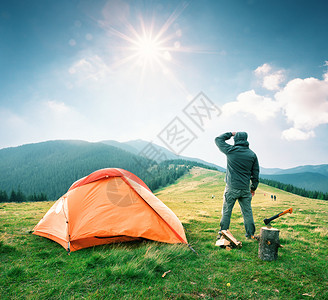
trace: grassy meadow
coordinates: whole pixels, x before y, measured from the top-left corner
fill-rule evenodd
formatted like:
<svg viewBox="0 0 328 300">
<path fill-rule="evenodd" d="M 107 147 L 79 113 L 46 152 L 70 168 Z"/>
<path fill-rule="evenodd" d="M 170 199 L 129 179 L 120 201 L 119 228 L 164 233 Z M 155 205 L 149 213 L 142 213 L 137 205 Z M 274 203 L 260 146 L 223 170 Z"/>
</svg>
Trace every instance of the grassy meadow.
<svg viewBox="0 0 328 300">
<path fill-rule="evenodd" d="M 258 258 L 258 243 L 254 241 L 246 241 L 244 237 L 243 219 L 238 204 L 234 207 L 230 230 L 243 244 L 242 248 L 229 251 L 214 246 L 219 226 L 224 186 L 224 173 L 194 167 L 191 173 L 184 176 L 175 184 L 158 191 L 156 195 L 175 212 L 185 227 L 188 241 L 198 254 L 193 253 L 186 245 L 172 245 L 153 242 L 140 242 L 99 246 L 80 250 L 67 255 L 65 249 L 55 242 L 29 233 L 54 202 L 24 203 L 0 203 L 0 299 L 207 299 L 328 299 L 328 217 L 328 203 L 324 201 L 308 199 L 275 189 L 261 184 L 253 200 L 253 211 L 258 234 L 264 224 L 263 219 L 293 206 L 294 212 L 273 221 L 272 225 L 280 230 L 280 240 L 284 247 L 279 249 L 278 261 L 264 262 Z M 277 201 L 271 201 L 271 194 L 276 195 Z"/>
</svg>

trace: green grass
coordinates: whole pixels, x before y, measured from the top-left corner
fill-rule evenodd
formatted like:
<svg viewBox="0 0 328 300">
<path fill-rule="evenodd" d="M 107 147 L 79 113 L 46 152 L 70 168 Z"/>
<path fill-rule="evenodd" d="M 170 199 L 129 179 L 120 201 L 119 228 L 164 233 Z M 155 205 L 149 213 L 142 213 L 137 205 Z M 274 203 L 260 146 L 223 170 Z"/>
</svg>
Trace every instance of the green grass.
<svg viewBox="0 0 328 300">
<path fill-rule="evenodd" d="M 219 172 L 195 168 L 175 184 L 157 192 L 157 196 L 175 212 L 184 225 L 189 242 L 199 255 L 195 254 L 183 245 L 172 245 L 153 242 L 139 242 L 100 246 L 76 251 L 70 255 L 58 244 L 50 240 L 28 233 L 54 202 L 26 203 L 16 204 L 12 203 L 0 204 L 0 299 L 199 299 L 328 299 L 327 287 L 328 202 L 303 198 L 261 184 L 253 201 L 253 210 L 258 233 L 263 224 L 263 219 L 290 207 L 294 209 L 293 214 L 282 216 L 272 224 L 280 230 L 280 239 L 284 247 L 279 250 L 278 260 L 273 262 L 263 262 L 258 257 L 258 243 L 253 241 L 245 241 L 243 223 L 238 203 L 234 209 L 230 229 L 236 238 L 243 242 L 243 248 L 229 251 L 214 246 L 219 225 L 224 187 L 223 174 Z M 271 194 L 277 195 L 277 201 L 271 201 Z"/>
</svg>

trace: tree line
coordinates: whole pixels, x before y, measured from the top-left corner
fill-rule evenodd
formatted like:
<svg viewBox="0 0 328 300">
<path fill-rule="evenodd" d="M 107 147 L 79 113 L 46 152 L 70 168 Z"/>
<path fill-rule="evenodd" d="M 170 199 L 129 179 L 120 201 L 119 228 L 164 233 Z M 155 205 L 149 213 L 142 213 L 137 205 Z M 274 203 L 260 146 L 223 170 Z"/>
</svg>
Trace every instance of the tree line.
<svg viewBox="0 0 328 300">
<path fill-rule="evenodd" d="M 9 195 L 8 195 L 6 191 L 2 190 L 0 190 L 0 203 L 9 202 L 30 202 L 47 201 L 48 199 L 47 195 L 43 193 L 37 194 L 33 193 L 35 194 L 28 195 L 24 194 L 19 188 L 17 191 L 13 190 L 11 191 Z"/>
<path fill-rule="evenodd" d="M 188 173 L 191 168 L 195 166 L 216 170 L 216 168 L 212 167 L 199 163 L 191 161 L 181 160 L 172 160 L 168 161 L 164 161 L 158 164 L 156 162 L 152 162 L 150 165 L 148 160 L 147 163 L 135 165 L 131 169 L 127 168 L 128 171 L 132 172 L 142 179 L 152 191 L 162 188 L 174 183 L 178 179 L 185 174 Z M 0 203 L 7 202 L 27 202 L 46 201 L 50 199 L 47 193 L 52 191 L 52 189 L 56 189 L 56 184 L 54 184 L 49 186 L 42 192 L 38 194 L 34 193 L 27 196 L 19 187 L 16 191 L 13 188 L 9 194 L 4 190 L 0 190 Z M 68 186 L 73 183 L 71 182 Z"/>
<path fill-rule="evenodd" d="M 283 183 L 273 180 L 268 179 L 260 178 L 260 182 L 273 187 L 301 196 L 310 198 L 315 199 L 324 200 L 328 200 L 328 193 L 326 193 L 315 191 L 310 191 L 306 190 L 303 188 L 296 187 L 290 184 L 287 184 Z"/>
<path fill-rule="evenodd" d="M 182 158 L 177 160 L 167 160 L 162 162 L 158 164 L 156 162 L 145 171 L 140 177 L 147 185 L 152 191 L 162 188 L 168 185 L 172 184 L 178 179 L 188 172 L 191 168 L 196 166 L 204 168 L 213 170 L 217 170 L 216 168 L 200 163 L 192 161 L 183 160 Z"/>
</svg>

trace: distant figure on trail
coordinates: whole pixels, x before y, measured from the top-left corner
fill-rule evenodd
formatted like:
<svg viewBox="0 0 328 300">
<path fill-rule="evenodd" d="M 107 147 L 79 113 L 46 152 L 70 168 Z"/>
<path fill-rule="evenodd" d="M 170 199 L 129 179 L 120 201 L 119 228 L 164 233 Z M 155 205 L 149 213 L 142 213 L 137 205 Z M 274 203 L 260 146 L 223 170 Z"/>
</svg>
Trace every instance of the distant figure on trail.
<svg viewBox="0 0 328 300">
<path fill-rule="evenodd" d="M 227 167 L 225 180 L 226 184 L 223 200 L 222 215 L 220 223 L 220 230 L 218 238 L 221 236 L 221 230 L 225 230 L 229 229 L 232 210 L 235 204 L 236 200 L 238 200 L 242 213 L 246 232 L 245 236 L 249 239 L 254 238 L 255 228 L 251 204 L 252 196 L 254 196 L 259 182 L 259 165 L 257 156 L 253 151 L 249 149 L 249 144 L 247 140 L 248 136 L 246 132 L 228 132 L 221 135 L 214 140 L 219 149 L 227 156 Z M 234 146 L 225 142 L 234 136 Z"/>
<path fill-rule="evenodd" d="M 274 201 L 276 201 L 276 195 L 274 195 Z"/>
<path fill-rule="evenodd" d="M 273 195 L 271 195 L 271 200 L 273 200 Z"/>
</svg>

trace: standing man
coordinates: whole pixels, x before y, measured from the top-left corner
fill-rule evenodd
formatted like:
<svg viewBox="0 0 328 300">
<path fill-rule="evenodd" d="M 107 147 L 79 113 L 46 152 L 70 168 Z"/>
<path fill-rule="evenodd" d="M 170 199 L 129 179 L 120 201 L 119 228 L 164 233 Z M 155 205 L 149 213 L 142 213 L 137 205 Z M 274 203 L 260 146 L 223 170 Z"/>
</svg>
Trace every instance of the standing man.
<svg viewBox="0 0 328 300">
<path fill-rule="evenodd" d="M 243 216 L 246 233 L 246 238 L 254 238 L 255 228 L 251 204 L 251 201 L 259 182 L 259 165 L 257 157 L 253 151 L 249 149 L 249 144 L 247 140 L 248 136 L 246 132 L 228 132 L 221 135 L 215 139 L 215 142 L 218 147 L 227 157 L 227 164 L 226 177 L 225 179 L 226 185 L 222 210 L 222 216 L 220 224 L 220 229 L 219 236 L 221 236 L 221 230 L 226 230 L 229 228 L 232 210 L 235 204 L 236 200 L 238 200 Z M 234 146 L 225 142 L 234 136 Z"/>
</svg>

